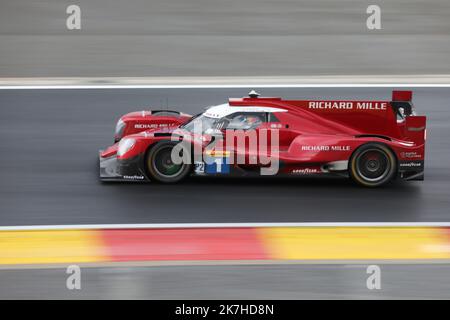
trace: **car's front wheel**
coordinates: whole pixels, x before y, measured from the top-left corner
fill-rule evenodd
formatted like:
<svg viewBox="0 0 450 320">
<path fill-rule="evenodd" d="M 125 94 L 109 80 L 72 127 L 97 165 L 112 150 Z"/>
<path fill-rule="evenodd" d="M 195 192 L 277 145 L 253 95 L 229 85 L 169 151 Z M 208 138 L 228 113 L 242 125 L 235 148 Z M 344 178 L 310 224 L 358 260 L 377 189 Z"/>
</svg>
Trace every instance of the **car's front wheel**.
<svg viewBox="0 0 450 320">
<path fill-rule="evenodd" d="M 385 145 L 377 143 L 368 143 L 357 149 L 350 159 L 350 167 L 349 169 L 351 178 L 360 185 L 368 187 L 376 187 L 384 185 L 391 181 L 395 176 L 397 169 L 397 163 L 396 158 L 392 151 Z"/>
<path fill-rule="evenodd" d="M 176 142 L 166 141 L 161 141 L 152 146 L 147 154 L 145 160 L 147 171 L 151 180 L 155 180 L 162 183 L 175 183 L 180 181 L 187 177 L 192 172 L 192 165 L 190 161 L 186 161 L 186 153 L 189 152 L 184 148 L 178 148 Z M 179 159 L 185 159 L 184 161 L 180 162 L 173 158 L 172 151 L 177 147 L 175 156 Z"/>
</svg>

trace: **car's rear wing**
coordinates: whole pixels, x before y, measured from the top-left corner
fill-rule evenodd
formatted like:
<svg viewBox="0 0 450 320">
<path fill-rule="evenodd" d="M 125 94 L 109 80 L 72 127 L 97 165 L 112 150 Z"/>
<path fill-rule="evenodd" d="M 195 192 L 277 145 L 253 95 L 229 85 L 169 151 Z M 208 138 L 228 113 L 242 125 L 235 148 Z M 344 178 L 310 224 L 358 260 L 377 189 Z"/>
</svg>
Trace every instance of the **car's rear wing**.
<svg viewBox="0 0 450 320">
<path fill-rule="evenodd" d="M 415 115 L 414 107 L 412 103 L 412 91 L 393 91 L 392 94 L 392 100 L 390 103 L 391 106 L 394 110 L 400 117 L 404 118 L 407 116 Z"/>
<path fill-rule="evenodd" d="M 392 96 L 392 100 L 390 104 L 396 113 L 397 117 L 397 124 L 403 135 L 406 140 L 412 141 L 419 145 L 424 143 L 426 138 L 426 116 L 417 116 L 415 112 L 414 106 L 412 102 L 412 91 L 393 91 Z"/>
</svg>

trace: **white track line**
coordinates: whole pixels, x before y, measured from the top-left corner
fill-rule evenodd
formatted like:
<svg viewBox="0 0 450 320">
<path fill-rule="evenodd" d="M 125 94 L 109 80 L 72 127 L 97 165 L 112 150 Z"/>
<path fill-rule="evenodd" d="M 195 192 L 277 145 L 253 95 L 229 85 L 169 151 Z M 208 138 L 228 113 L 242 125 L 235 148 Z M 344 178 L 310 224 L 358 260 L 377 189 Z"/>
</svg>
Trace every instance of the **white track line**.
<svg viewBox="0 0 450 320">
<path fill-rule="evenodd" d="M 0 231 L 27 231 L 50 230 L 86 230 L 109 229 L 176 229 L 199 228 L 231 228 L 270 227 L 450 227 L 450 222 L 322 222 L 313 222 L 309 223 L 177 223 L 155 224 L 100 224 L 78 225 L 45 225 L 23 226 L 1 226 Z"/>
<path fill-rule="evenodd" d="M 390 259 L 384 260 L 380 259 L 356 260 L 325 260 L 321 259 L 309 260 L 283 260 L 278 260 L 150 260 L 144 261 L 98 262 L 76 263 L 80 268 L 128 268 L 151 267 L 166 267 L 205 266 L 222 266 L 279 265 L 337 265 L 347 267 L 374 265 L 407 265 L 411 264 L 420 265 L 427 265 L 450 264 L 450 259 Z M 62 269 L 66 270 L 69 263 L 49 263 L 47 264 L 20 264 L 0 265 L 0 270 L 17 270 L 40 269 Z"/>
<path fill-rule="evenodd" d="M 250 84 L 228 85 L 162 85 L 89 85 L 16 85 L 4 85 L 0 86 L 0 90 L 62 90 L 85 89 L 214 89 L 251 88 L 450 88 L 450 84 L 434 83 L 415 83 L 369 84 L 357 84 L 347 83 L 343 84 L 339 83 L 340 84 Z"/>
</svg>

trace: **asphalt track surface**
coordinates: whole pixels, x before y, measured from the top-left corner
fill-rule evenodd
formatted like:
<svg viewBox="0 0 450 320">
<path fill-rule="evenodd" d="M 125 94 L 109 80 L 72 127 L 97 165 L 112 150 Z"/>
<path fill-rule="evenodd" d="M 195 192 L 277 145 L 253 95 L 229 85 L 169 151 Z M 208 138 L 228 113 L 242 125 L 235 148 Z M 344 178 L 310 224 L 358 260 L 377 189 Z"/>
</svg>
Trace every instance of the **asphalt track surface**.
<svg viewBox="0 0 450 320">
<path fill-rule="evenodd" d="M 450 221 L 450 140 L 450 88 L 415 88 L 414 101 L 418 112 L 428 115 L 428 133 L 425 182 L 400 182 L 381 189 L 361 189 L 345 179 L 240 179 L 196 178 L 177 185 L 122 183 L 101 184 L 98 179 L 97 151 L 112 143 L 114 125 L 120 115 L 130 111 L 170 106 L 179 110 L 192 113 L 199 112 L 206 106 L 223 103 L 229 97 L 240 97 L 246 95 L 250 89 L 179 89 L 37 90 L 0 90 L 0 226 L 29 225 L 145 223 L 272 222 L 421 222 Z M 290 98 L 389 99 L 391 88 L 339 88 L 295 89 L 257 88 L 263 95 Z"/>
<path fill-rule="evenodd" d="M 366 23 L 368 6 L 374 4 L 372 0 L 160 0 L 145 1 L 139 0 L 79 0 L 75 3 L 81 7 L 81 30 L 66 30 L 66 9 L 74 1 L 44 0 L 1 0 L 0 8 L 0 77 L 76 77 L 235 76 L 327 75 L 406 74 L 450 74 L 450 2 L 446 0 L 376 0 L 381 9 L 381 30 L 367 30 Z"/>
<path fill-rule="evenodd" d="M 117 267 L 109 268 L 81 268 L 81 290 L 67 290 L 66 285 L 66 268 L 45 269 L 2 270 L 0 274 L 0 299 L 217 299 L 399 299 L 450 299 L 450 267 L 446 265 L 379 265 L 381 273 L 381 290 L 369 290 L 366 285 L 367 277 L 367 265 L 258 265 L 214 266 Z"/>
</svg>

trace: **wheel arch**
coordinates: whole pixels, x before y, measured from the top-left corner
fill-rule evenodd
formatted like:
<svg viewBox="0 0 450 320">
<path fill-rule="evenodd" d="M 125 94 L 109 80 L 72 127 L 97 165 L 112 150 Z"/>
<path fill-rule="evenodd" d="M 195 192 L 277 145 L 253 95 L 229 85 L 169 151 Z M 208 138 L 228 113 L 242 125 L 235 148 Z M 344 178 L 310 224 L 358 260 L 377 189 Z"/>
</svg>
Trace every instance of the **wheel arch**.
<svg viewBox="0 0 450 320">
<path fill-rule="evenodd" d="M 388 144 L 384 142 L 380 141 L 365 141 L 356 148 L 353 150 L 348 159 L 349 163 L 350 163 L 353 157 L 359 149 L 369 144 L 376 144 L 381 145 L 385 147 L 391 151 L 395 159 L 396 163 L 396 171 L 398 171 L 398 166 L 399 160 L 397 154 L 393 148 Z"/>
<path fill-rule="evenodd" d="M 142 166 L 147 176 L 150 177 L 148 170 L 147 161 L 148 154 L 150 153 L 151 149 L 155 147 L 158 143 L 163 142 L 171 142 L 171 140 L 169 139 L 161 139 L 159 140 L 155 140 L 150 143 L 146 148 L 145 152 L 143 152 L 142 162 Z"/>
<path fill-rule="evenodd" d="M 399 170 L 399 160 L 397 155 L 394 149 L 388 144 L 381 141 L 366 141 L 358 146 L 351 154 L 348 161 L 348 170 L 349 176 L 353 176 L 352 172 L 353 170 L 353 159 L 360 149 L 369 145 L 376 145 L 381 146 L 389 150 L 393 157 L 395 162 L 393 177 L 390 179 L 394 180 L 397 178 Z"/>
<path fill-rule="evenodd" d="M 147 162 L 149 157 L 149 155 L 154 148 L 159 144 L 165 143 L 170 144 L 176 145 L 180 141 L 174 141 L 170 139 L 159 139 L 161 140 L 156 140 L 151 142 L 143 153 L 142 165 L 145 173 L 149 180 L 153 180 L 151 172 Z M 193 164 L 192 160 L 190 164 L 185 164 L 187 165 L 189 169 L 187 172 L 192 171 L 193 166 Z"/>
<path fill-rule="evenodd" d="M 150 176 L 147 164 L 147 161 L 148 155 L 151 150 L 158 142 L 162 141 L 164 140 L 158 140 L 151 142 L 146 148 L 146 149 L 141 160 L 142 162 L 141 164 L 144 171 L 148 179 L 150 179 Z"/>
</svg>

